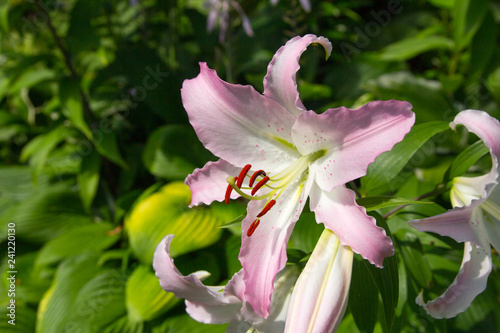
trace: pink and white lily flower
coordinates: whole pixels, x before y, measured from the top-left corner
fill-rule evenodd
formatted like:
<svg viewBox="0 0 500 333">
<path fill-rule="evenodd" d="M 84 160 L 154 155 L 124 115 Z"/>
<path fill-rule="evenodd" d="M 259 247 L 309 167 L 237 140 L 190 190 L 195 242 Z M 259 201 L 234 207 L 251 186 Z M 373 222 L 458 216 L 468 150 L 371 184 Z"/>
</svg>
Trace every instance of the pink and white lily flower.
<svg viewBox="0 0 500 333">
<path fill-rule="evenodd" d="M 453 179 L 453 185 L 450 195 L 452 204 L 454 208 L 441 215 L 414 221 L 409 221 L 411 225 L 420 231 L 428 231 L 453 238 L 458 242 L 465 242 L 464 255 L 458 275 L 448 289 L 439 297 L 425 304 L 421 293 L 417 299 L 417 303 L 423 306 L 430 315 L 436 318 L 451 318 L 466 310 L 477 295 L 486 289 L 488 277 L 492 269 L 491 245 L 500 252 L 500 194 L 498 161 L 500 157 L 500 122 L 485 112 L 474 110 L 467 110 L 459 113 L 450 125 L 454 128 L 459 124 L 464 126 L 471 132 L 475 133 L 486 145 L 490 151 L 492 162 L 492 168 L 489 173 L 478 177 L 457 177 Z"/>
<path fill-rule="evenodd" d="M 243 273 L 241 270 L 235 274 L 226 286 L 206 286 L 200 281 L 210 275 L 207 271 L 198 271 L 184 277 L 175 266 L 170 254 L 170 244 L 175 235 L 166 235 L 156 249 L 153 259 L 153 266 L 162 288 L 169 292 L 173 292 L 177 298 L 185 298 L 186 312 L 194 319 L 200 322 L 210 324 L 218 324 L 229 323 L 226 332 L 232 332 L 236 333 L 245 332 L 252 328 L 258 332 L 283 332 L 289 303 L 293 286 L 297 279 L 298 269 L 292 266 L 284 270 L 278 275 L 274 284 L 275 289 L 273 293 L 269 317 L 264 319 L 256 315 L 246 300 L 244 293 Z"/>
<path fill-rule="evenodd" d="M 291 233 L 309 196 L 311 210 L 315 212 L 317 222 L 323 224 L 337 235 L 342 245 L 347 245 L 375 265 L 381 267 L 384 259 L 394 253 L 392 242 L 383 229 L 377 226 L 374 218 L 367 216 L 364 208 L 357 205 L 355 193 L 345 187 L 346 183 L 365 175 L 367 167 L 381 153 L 390 149 L 405 136 L 415 121 L 410 103 L 398 101 L 374 101 L 354 110 L 343 107 L 328 110 L 321 114 L 306 109 L 300 100 L 295 79 L 300 56 L 310 43 L 321 44 L 329 55 L 332 47 L 327 38 L 307 35 L 293 38 L 277 51 L 269 65 L 264 81 L 264 93 L 260 94 L 251 87 L 231 84 L 223 81 L 204 63 L 200 63 L 201 71 L 196 78 L 184 81 L 181 92 L 183 104 L 188 114 L 190 122 L 204 146 L 221 159 L 195 171 L 185 179 L 192 192 L 192 205 L 207 204 L 241 196 L 250 200 L 246 217 L 242 222 L 242 245 L 239 257 L 243 267 L 246 298 L 258 315 L 264 318 L 268 317 L 275 276 L 287 264 L 286 247 Z"/>
</svg>

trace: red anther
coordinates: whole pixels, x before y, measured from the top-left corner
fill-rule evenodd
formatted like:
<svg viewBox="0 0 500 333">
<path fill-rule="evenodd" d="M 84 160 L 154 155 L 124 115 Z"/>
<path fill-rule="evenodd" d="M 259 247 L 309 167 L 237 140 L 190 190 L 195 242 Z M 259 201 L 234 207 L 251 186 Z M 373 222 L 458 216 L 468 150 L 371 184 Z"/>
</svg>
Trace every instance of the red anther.
<svg viewBox="0 0 500 333">
<path fill-rule="evenodd" d="M 260 223 L 260 221 L 259 219 L 255 219 L 257 220 L 253 221 L 251 225 L 247 231 L 247 236 L 249 237 L 253 235 L 251 234 L 253 234 Z"/>
<path fill-rule="evenodd" d="M 228 186 L 226 190 L 225 197 L 225 203 L 228 204 L 230 200 L 230 196 L 232 192 L 233 188 L 230 183 L 229 185 L 228 183 Z M 235 177 L 235 181 L 239 180 L 238 179 L 238 177 Z"/>
<path fill-rule="evenodd" d="M 266 172 L 263 170 L 259 170 L 255 172 L 254 172 L 250 179 L 249 184 L 250 187 L 252 187 L 254 182 L 258 176 L 266 176 Z"/>
<path fill-rule="evenodd" d="M 252 189 L 251 194 L 252 195 L 253 195 L 264 185 L 268 182 L 270 178 L 267 176 L 266 176 L 256 184 L 254 188 Z"/>
<path fill-rule="evenodd" d="M 263 209 L 257 216 L 257 218 L 259 218 L 266 214 L 275 204 L 276 202 L 277 201 L 273 199 L 268 203 L 266 205 Z"/>
<path fill-rule="evenodd" d="M 237 178 L 236 186 L 239 188 L 241 188 L 242 184 L 244 179 L 251 167 L 251 166 L 252 165 L 248 164 L 244 166 L 239 175 Z"/>
</svg>

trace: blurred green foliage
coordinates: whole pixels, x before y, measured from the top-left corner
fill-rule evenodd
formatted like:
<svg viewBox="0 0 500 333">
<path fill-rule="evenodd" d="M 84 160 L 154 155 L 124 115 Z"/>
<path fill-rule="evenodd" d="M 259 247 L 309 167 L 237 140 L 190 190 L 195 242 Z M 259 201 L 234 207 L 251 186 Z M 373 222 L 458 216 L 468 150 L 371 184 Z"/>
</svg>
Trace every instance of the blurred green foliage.
<svg viewBox="0 0 500 333">
<path fill-rule="evenodd" d="M 500 1 L 489 0 L 312 1 L 311 13 L 304 12 L 297 0 L 282 1 L 274 8 L 269 1 L 238 1 L 252 22 L 254 37 L 246 36 L 239 15 L 231 11 L 225 40 L 219 40 L 218 31 L 206 32 L 208 10 L 202 0 L 163 1 L 145 0 L 0 0 L 0 237 L 2 252 L 0 291 L 0 332 L 224 332 L 225 325 L 201 325 L 185 315 L 182 302 L 160 288 L 151 267 L 152 254 L 159 240 L 167 233 L 177 234 L 171 248 L 177 264 L 184 274 L 203 269 L 213 274 L 206 282 L 213 285 L 226 281 L 241 267 L 236 259 L 240 243 L 238 217 L 246 212 L 242 202 L 189 209 L 189 190 L 179 181 L 214 157 L 203 148 L 189 124 L 180 99 L 182 81 L 198 75 L 198 61 L 205 61 L 226 81 L 251 85 L 262 92 L 262 80 L 274 52 L 292 36 L 312 33 L 330 38 L 334 47 L 331 58 L 324 62 L 322 50 L 311 47 L 303 54 L 297 85 L 306 106 L 318 112 L 338 106 L 356 107 L 375 99 L 398 99 L 412 102 L 418 124 L 404 141 L 378 159 L 357 185 L 365 197 L 360 200 L 392 235 L 397 255 L 386 260 L 384 270 L 374 268 L 359 258 L 355 260 L 350 302 L 339 332 L 500 332 L 500 277 L 498 253 L 494 253 L 494 268 L 487 287 L 466 312 L 451 320 L 434 320 L 413 302 L 422 288 L 427 298 L 437 296 L 453 281 L 461 260 L 462 246 L 440 236 L 420 233 L 406 225 L 407 220 L 438 214 L 451 206 L 445 192 L 450 178 L 472 171 L 488 170 L 488 160 L 484 147 L 461 129 L 453 133 L 447 126 L 457 112 L 470 108 L 483 110 L 500 117 Z M 312 213 L 304 213 L 289 243 L 290 252 L 299 255 L 310 253 L 321 232 Z M 16 327 L 7 323 L 8 285 L 7 224 L 15 222 Z M 434 204 L 411 204 L 393 214 L 391 210 L 435 189 Z"/>
</svg>

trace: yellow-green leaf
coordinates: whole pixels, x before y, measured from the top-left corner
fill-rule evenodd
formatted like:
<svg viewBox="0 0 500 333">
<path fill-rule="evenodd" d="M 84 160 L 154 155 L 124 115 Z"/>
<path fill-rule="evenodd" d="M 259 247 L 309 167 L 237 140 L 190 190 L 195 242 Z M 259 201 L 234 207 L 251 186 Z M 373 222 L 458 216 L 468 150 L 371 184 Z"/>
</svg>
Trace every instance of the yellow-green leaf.
<svg viewBox="0 0 500 333">
<path fill-rule="evenodd" d="M 175 305 L 179 300 L 170 292 L 165 292 L 160 286 L 158 279 L 149 266 L 141 265 L 137 267 L 129 278 L 126 285 L 126 306 L 129 318 L 133 322 L 148 321 L 156 318 L 167 311 Z"/>
<path fill-rule="evenodd" d="M 157 192 L 144 199 L 136 205 L 126 221 L 125 225 L 130 241 L 131 247 L 138 258 L 145 264 L 151 264 L 153 254 L 157 245 L 166 234 L 176 234 L 176 241 L 172 244 L 171 253 L 173 257 L 205 247 L 212 244 L 218 240 L 222 231 L 218 226 L 221 222 L 210 208 L 197 208 L 189 209 L 190 193 L 189 187 L 181 182 L 173 182 L 163 187 Z"/>
</svg>

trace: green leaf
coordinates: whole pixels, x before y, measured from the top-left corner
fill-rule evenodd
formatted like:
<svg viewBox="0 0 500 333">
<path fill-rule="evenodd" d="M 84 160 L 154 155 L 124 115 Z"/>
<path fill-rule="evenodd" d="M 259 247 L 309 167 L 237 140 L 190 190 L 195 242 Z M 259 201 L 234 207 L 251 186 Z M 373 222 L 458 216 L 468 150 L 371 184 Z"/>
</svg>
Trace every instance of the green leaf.
<svg viewBox="0 0 500 333">
<path fill-rule="evenodd" d="M 59 97 L 61 102 L 63 114 L 70 120 L 73 126 L 81 131 L 87 138 L 91 138 L 92 134 L 86 122 L 85 117 L 80 84 L 76 79 L 65 77 L 59 83 Z"/>
<path fill-rule="evenodd" d="M 365 194 L 381 186 L 388 184 L 392 187 L 390 183 L 399 173 L 418 149 L 429 139 L 436 134 L 449 129 L 449 123 L 441 121 L 436 121 L 415 125 L 402 141 L 396 144 L 391 151 L 380 154 L 373 163 L 369 165 L 366 176 L 361 179 L 362 188 Z"/>
<path fill-rule="evenodd" d="M 24 239 L 36 243 L 42 243 L 57 237 L 75 226 L 91 223 L 91 218 L 85 214 L 78 195 L 74 190 L 70 189 L 68 185 L 63 183 L 48 188 L 43 192 L 37 194 L 13 206 L 0 217 L 0 240 L 6 239 L 7 235 L 7 224 L 13 221 L 16 225 L 16 236 L 20 239 Z"/>
<path fill-rule="evenodd" d="M 43 82 L 56 80 L 57 74 L 51 69 L 32 67 L 25 72 L 20 75 L 17 79 L 13 81 L 10 87 L 10 93 L 15 93 L 19 91 L 24 88 L 29 88 L 33 86 L 37 85 Z"/>
<path fill-rule="evenodd" d="M 439 120 L 447 120 L 453 116 L 454 107 L 449 98 L 448 98 L 441 82 L 434 80 L 430 80 L 415 76 L 412 72 L 402 71 L 401 72 L 387 73 L 379 76 L 377 79 L 368 81 L 364 84 L 364 88 L 375 95 L 377 99 L 385 100 L 394 99 L 402 100 L 410 102 L 413 106 L 413 111 L 416 112 L 418 121 L 423 122 Z"/>
<path fill-rule="evenodd" d="M 99 154 L 94 150 L 88 155 L 83 157 L 80 167 L 80 171 L 77 175 L 77 180 L 79 187 L 79 192 L 84 208 L 89 211 L 97 191 L 99 183 L 101 159 Z"/>
<path fill-rule="evenodd" d="M 135 322 L 148 321 L 158 317 L 169 310 L 179 301 L 173 293 L 164 291 L 161 287 L 156 276 L 149 266 L 139 265 L 134 271 L 127 281 L 126 290 L 126 306 L 129 318 L 131 322 Z"/>
<path fill-rule="evenodd" d="M 33 168 L 33 179 L 36 180 L 45 166 L 50 153 L 55 149 L 60 142 L 72 136 L 73 132 L 69 129 L 63 126 L 60 126 L 45 134 L 40 135 L 31 140 L 27 145 L 25 145 L 21 153 L 20 159 L 21 163 L 30 159 L 30 164 Z"/>
<path fill-rule="evenodd" d="M 423 250 L 420 242 L 414 234 L 405 230 L 399 230 L 396 234 L 397 243 L 404 263 L 405 263 L 407 269 L 420 288 L 428 288 L 432 278 L 432 272 L 426 260 L 423 255 Z"/>
<path fill-rule="evenodd" d="M 376 57 L 377 59 L 385 61 L 398 61 L 407 60 L 431 50 L 449 50 L 453 49 L 455 44 L 453 40 L 442 36 L 429 36 L 425 37 L 421 37 L 407 38 L 392 44 L 383 49 Z"/>
<path fill-rule="evenodd" d="M 470 52 L 471 52 L 470 59 L 469 77 L 474 82 L 483 74 L 488 65 L 488 64 L 494 53 L 494 48 L 490 46 L 495 44 L 498 35 L 498 31 L 496 23 L 492 13 L 488 11 L 480 27 L 474 37 L 472 41 Z"/>
<path fill-rule="evenodd" d="M 448 9 L 452 9 L 455 6 L 456 0 L 429 0 L 429 2 L 433 5 L 437 7 Z"/>
<path fill-rule="evenodd" d="M 39 306 L 37 317 L 36 330 L 37 333 L 58 332 L 64 331 L 61 326 L 64 320 L 69 316 L 72 305 L 82 287 L 96 276 L 100 271 L 97 265 L 97 256 L 85 255 L 69 259 L 64 262 L 58 267 L 52 286 L 45 294 Z"/>
<path fill-rule="evenodd" d="M 348 304 L 355 322 L 360 332 L 367 333 L 373 332 L 377 318 L 377 316 L 379 301 L 378 297 L 379 293 L 378 289 L 373 280 L 370 273 L 360 257 L 357 255 L 354 257 L 352 271 L 351 283 L 349 293 L 349 300 Z"/>
<path fill-rule="evenodd" d="M 171 180 L 183 180 L 187 175 L 193 171 L 196 166 L 203 165 L 211 156 L 198 139 L 194 131 L 186 126 L 178 125 L 169 125 L 158 128 L 149 137 L 143 152 L 143 161 L 145 166 L 153 175 Z M 181 145 L 178 138 L 182 138 L 182 143 Z M 185 153 L 189 150 L 189 154 Z"/>
<path fill-rule="evenodd" d="M 59 261 L 67 257 L 88 253 L 98 253 L 114 244 L 120 237 L 120 233 L 114 232 L 112 224 L 106 223 L 94 223 L 89 225 L 77 226 L 58 237 L 47 242 L 38 253 L 36 264 L 37 266 L 44 265 L 49 265 Z"/>
<path fill-rule="evenodd" d="M 126 163 L 123 159 L 119 150 L 116 136 L 114 132 L 105 132 L 99 137 L 94 139 L 94 143 L 97 150 L 100 154 L 123 168 L 128 168 Z"/>
<path fill-rule="evenodd" d="M 364 262 L 367 268 L 370 272 L 379 290 L 381 297 L 384 311 L 386 328 L 387 332 L 390 332 L 395 314 L 396 309 L 399 296 L 399 283 L 398 264 L 396 256 L 385 257 L 383 268 L 378 268 L 364 260 Z M 391 233 L 385 220 L 381 215 L 375 212 L 369 214 L 376 218 L 377 224 L 383 228 L 389 237 L 391 237 Z"/>
<path fill-rule="evenodd" d="M 226 332 L 227 324 L 219 325 L 215 325 L 213 324 L 209 325 L 197 322 L 193 319 L 187 315 L 180 315 L 178 316 L 169 316 L 164 322 L 157 326 L 152 329 L 152 333 L 194 333 L 192 332 L 201 333 L 222 333 Z M 247 332 L 246 328 L 243 332 Z"/>
<path fill-rule="evenodd" d="M 371 196 L 367 197 L 358 198 L 357 201 L 358 205 L 365 207 L 368 212 L 373 211 L 379 209 L 403 205 L 416 204 L 433 204 L 432 202 L 416 201 L 404 198 L 399 197 L 383 196 Z"/>
<path fill-rule="evenodd" d="M 165 186 L 159 191 L 151 195 L 137 204 L 130 215 L 126 220 L 125 227 L 130 239 L 130 244 L 137 257 L 145 264 L 151 264 L 153 254 L 157 245 L 165 235 L 170 234 L 176 235 L 171 247 L 171 256 L 175 257 L 181 254 L 190 252 L 210 245 L 217 241 L 222 233 L 222 229 L 218 228 L 220 221 L 209 208 L 201 208 L 189 209 L 190 193 L 188 186 L 180 182 L 174 182 Z"/>
<path fill-rule="evenodd" d="M 306 212 L 301 214 L 299 219 L 296 224 L 293 231 L 288 243 L 288 248 L 293 249 L 297 249 L 305 252 L 306 253 L 312 253 L 324 229 L 323 224 L 317 224 L 314 213 L 310 212 Z"/>
<path fill-rule="evenodd" d="M 456 43 L 458 52 L 459 51 L 468 46 L 481 24 L 487 12 L 489 4 L 489 0 L 476 1 L 478 0 L 456 0 L 456 4 L 453 11 L 453 37 Z"/>
<path fill-rule="evenodd" d="M 25 304 L 20 304 L 20 302 L 16 302 L 15 307 L 15 313 L 13 317 L 10 317 L 10 309 L 6 308 L 11 304 L 4 304 L 0 309 L 0 315 L 3 320 L 0 321 L 0 331 L 3 333 L 30 333 L 35 331 L 36 315 L 36 311 L 30 307 Z"/>
<path fill-rule="evenodd" d="M 0 28 L 1 32 L 6 33 L 8 33 L 9 29 L 9 23 L 8 18 L 10 6 L 9 0 L 0 0 Z"/>
<path fill-rule="evenodd" d="M 95 2 L 82 0 L 77 0 L 71 12 L 71 17 L 69 23 L 69 27 L 66 38 L 67 40 L 68 46 L 72 52 L 76 54 L 84 50 L 96 50 L 100 44 L 100 40 L 97 34 L 98 29 L 93 26 L 92 22 L 99 13 L 102 6 Z"/>
<path fill-rule="evenodd" d="M 451 180 L 456 177 L 460 176 L 467 172 L 481 157 L 489 153 L 489 148 L 485 145 L 483 141 L 477 141 L 477 142 L 468 147 L 457 156 L 450 166 L 446 173 L 444 177 L 444 181 L 445 183 Z"/>
</svg>

